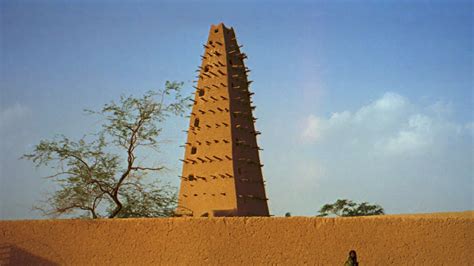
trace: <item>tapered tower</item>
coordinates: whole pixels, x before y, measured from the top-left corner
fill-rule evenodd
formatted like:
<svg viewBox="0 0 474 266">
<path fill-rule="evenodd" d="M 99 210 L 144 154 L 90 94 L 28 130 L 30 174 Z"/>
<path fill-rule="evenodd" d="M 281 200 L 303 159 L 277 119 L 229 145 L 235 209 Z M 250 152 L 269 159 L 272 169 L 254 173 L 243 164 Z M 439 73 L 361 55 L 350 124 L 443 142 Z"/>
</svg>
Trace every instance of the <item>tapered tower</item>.
<svg viewBox="0 0 474 266">
<path fill-rule="evenodd" d="M 255 119 L 252 114 L 253 107 L 251 99 L 252 93 L 248 89 L 250 82 L 247 78 L 248 69 L 244 65 L 245 54 L 241 53 L 233 28 L 228 29 L 222 23 L 216 26 L 212 25 L 209 34 L 208 40 L 204 47 L 204 53 L 200 67 L 189 127 L 183 162 L 183 166 L 177 212 L 182 215 L 198 217 L 205 216 L 269 216 L 267 201 L 259 156 L 259 148 L 255 137 L 261 132 L 256 131 L 254 125 Z"/>
</svg>

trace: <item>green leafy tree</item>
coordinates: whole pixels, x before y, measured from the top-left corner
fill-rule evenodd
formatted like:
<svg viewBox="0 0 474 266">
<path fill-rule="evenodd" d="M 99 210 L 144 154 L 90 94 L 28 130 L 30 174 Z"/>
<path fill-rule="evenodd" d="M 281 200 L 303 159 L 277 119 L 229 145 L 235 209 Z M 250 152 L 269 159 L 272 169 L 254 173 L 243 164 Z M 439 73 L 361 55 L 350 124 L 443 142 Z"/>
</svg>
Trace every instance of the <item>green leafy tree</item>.
<svg viewBox="0 0 474 266">
<path fill-rule="evenodd" d="M 158 181 L 152 182 L 146 179 L 147 174 L 162 171 L 164 166 L 154 167 L 141 165 L 137 158 L 139 151 L 147 149 L 157 150 L 160 145 L 158 139 L 162 131 L 161 125 L 169 116 L 182 115 L 189 106 L 188 102 L 190 98 L 181 96 L 182 83 L 172 82 L 166 82 L 165 89 L 147 92 L 144 96 L 139 98 L 122 96 L 119 101 L 106 104 L 98 111 L 85 110 L 89 114 L 98 115 L 103 123 L 101 129 L 94 134 L 87 135 L 76 142 L 64 136 L 59 136 L 52 140 L 42 140 L 35 147 L 32 153 L 23 155 L 23 158 L 33 161 L 37 167 L 44 166 L 52 166 L 54 174 L 47 177 L 57 184 L 58 190 L 48 195 L 47 199 L 34 207 L 46 215 L 56 217 L 65 215 L 69 216 L 97 218 L 106 217 L 110 218 L 119 217 L 160 217 L 173 215 L 173 211 L 176 203 L 176 189 L 166 184 L 162 185 Z"/>
<path fill-rule="evenodd" d="M 340 216 L 344 217 L 355 216 L 384 215 L 384 209 L 379 205 L 372 205 L 366 202 L 358 204 L 350 200 L 344 199 L 338 199 L 335 203 L 331 204 L 327 204 L 323 205 L 319 211 L 319 217 L 324 217 L 330 215 Z"/>
</svg>

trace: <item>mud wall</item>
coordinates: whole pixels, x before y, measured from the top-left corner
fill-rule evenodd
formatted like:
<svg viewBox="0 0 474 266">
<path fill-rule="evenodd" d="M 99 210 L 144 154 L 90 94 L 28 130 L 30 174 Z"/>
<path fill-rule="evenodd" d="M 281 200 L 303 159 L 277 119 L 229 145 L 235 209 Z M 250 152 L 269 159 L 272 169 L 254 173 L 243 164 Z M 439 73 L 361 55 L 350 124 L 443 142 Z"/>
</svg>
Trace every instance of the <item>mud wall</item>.
<svg viewBox="0 0 474 266">
<path fill-rule="evenodd" d="M 56 264 L 93 265 L 143 265 L 164 264 L 169 265 L 198 264 L 234 265 L 238 264 L 325 265 L 343 265 L 349 250 L 353 249 L 357 251 L 361 265 L 474 265 L 474 254 L 471 249 L 474 245 L 474 218 L 471 213 L 466 215 L 425 216 L 390 216 L 366 218 L 312 218 L 302 217 L 280 218 L 181 218 L 159 219 L 75 220 L 0 221 L 0 265 Z"/>
</svg>

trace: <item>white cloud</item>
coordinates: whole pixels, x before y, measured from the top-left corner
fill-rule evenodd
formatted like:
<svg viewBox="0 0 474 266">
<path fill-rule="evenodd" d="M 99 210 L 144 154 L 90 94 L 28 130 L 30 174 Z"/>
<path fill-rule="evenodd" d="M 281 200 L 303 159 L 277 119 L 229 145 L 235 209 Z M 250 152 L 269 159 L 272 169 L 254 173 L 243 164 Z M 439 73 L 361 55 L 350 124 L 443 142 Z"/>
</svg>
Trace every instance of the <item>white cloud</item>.
<svg viewBox="0 0 474 266">
<path fill-rule="evenodd" d="M 407 100 L 399 94 L 388 92 L 381 98 L 376 101 L 373 105 L 374 109 L 383 110 L 398 110 L 401 108 L 405 107 L 407 103 Z"/>
<path fill-rule="evenodd" d="M 410 152 L 422 149 L 426 147 L 431 144 L 433 140 L 431 135 L 431 131 L 432 119 L 424 115 L 419 114 L 415 114 L 408 118 L 408 125 L 400 130 L 394 137 L 389 137 L 382 147 L 386 152 L 391 153 L 397 153 Z"/>
<path fill-rule="evenodd" d="M 328 117 L 319 117 L 313 114 L 306 115 L 299 137 L 304 145 L 309 145 L 308 152 L 300 159 L 308 164 L 318 163 L 325 171 L 320 174 L 318 191 L 301 190 L 301 193 L 314 193 L 313 202 L 333 200 L 339 197 L 382 203 L 390 212 L 411 211 L 417 212 L 468 209 L 474 208 L 472 201 L 473 188 L 472 183 L 474 173 L 473 164 L 473 144 L 474 130 L 473 122 L 461 123 L 452 119 L 453 111 L 452 105 L 439 102 L 423 106 L 414 103 L 404 96 L 394 93 L 386 93 L 380 98 L 354 111 L 335 112 Z"/>
<path fill-rule="evenodd" d="M 302 137 L 310 141 L 317 141 L 320 136 L 320 132 L 322 131 L 320 119 L 316 117 L 313 115 L 309 115 L 306 122 L 306 128 L 303 130 Z"/>
<path fill-rule="evenodd" d="M 17 103 L 15 104 L 5 108 L 2 110 L 0 110 L 0 127 L 4 127 L 21 119 L 29 115 L 30 115 L 31 111 L 29 108 L 21 104 Z"/>
<path fill-rule="evenodd" d="M 447 119 L 446 114 L 451 113 L 446 106 L 438 102 L 425 108 L 418 107 L 411 103 L 404 97 L 395 93 L 386 93 L 383 97 L 353 112 L 346 111 L 333 113 L 329 118 L 316 117 L 312 114 L 308 115 L 305 121 L 301 136 L 304 141 L 312 143 L 348 143 L 360 145 L 366 151 L 380 155 L 380 153 L 393 154 L 421 151 L 433 145 L 437 145 L 436 141 L 445 141 L 450 137 L 466 134 L 472 135 L 471 124 L 461 125 L 454 124 Z"/>
</svg>

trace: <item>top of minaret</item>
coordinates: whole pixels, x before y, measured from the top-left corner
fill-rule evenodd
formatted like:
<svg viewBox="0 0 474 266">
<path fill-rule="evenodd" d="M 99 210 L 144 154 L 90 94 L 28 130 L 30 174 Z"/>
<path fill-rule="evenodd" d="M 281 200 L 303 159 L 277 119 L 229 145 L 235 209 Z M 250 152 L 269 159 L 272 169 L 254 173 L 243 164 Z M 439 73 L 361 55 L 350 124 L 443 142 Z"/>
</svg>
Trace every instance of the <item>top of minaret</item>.
<svg viewBox="0 0 474 266">
<path fill-rule="evenodd" d="M 217 28 L 228 30 L 233 30 L 232 27 L 230 29 L 226 27 L 224 23 L 222 22 L 218 23 L 220 24 L 214 25 L 215 24 L 211 25 L 211 30 Z"/>
</svg>

